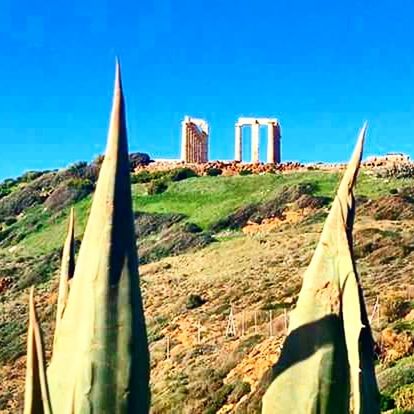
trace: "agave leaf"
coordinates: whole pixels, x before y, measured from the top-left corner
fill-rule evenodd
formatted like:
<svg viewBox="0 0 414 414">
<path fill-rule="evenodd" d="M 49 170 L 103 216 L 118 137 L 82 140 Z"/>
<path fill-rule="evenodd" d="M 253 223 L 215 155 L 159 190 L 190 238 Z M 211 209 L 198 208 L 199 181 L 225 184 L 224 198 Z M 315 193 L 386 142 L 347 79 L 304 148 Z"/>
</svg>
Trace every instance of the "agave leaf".
<svg viewBox="0 0 414 414">
<path fill-rule="evenodd" d="M 351 407 L 354 413 L 378 413 L 378 394 L 373 367 L 372 340 L 361 291 L 352 254 L 352 230 L 354 218 L 355 206 L 353 191 L 361 159 L 366 129 L 365 124 L 360 133 L 356 147 L 343 177 L 325 224 L 317 247 L 310 264 L 303 277 L 303 282 L 296 308 L 291 314 L 289 332 L 283 347 L 280 358 L 273 368 L 273 381 L 263 397 L 263 413 L 274 413 L 323 414 L 333 413 L 342 414 L 349 413 Z M 365 401 L 364 405 L 359 404 L 361 400 Z"/>
<path fill-rule="evenodd" d="M 51 364 L 48 373 L 54 411 L 62 414 L 77 413 L 147 413 L 149 408 L 149 356 L 144 316 L 138 276 L 138 266 L 132 204 L 124 103 L 119 65 L 117 62 L 114 95 L 107 147 L 82 244 L 80 249 L 67 305 L 61 321 Z"/>
<path fill-rule="evenodd" d="M 29 312 L 29 323 L 27 343 L 27 359 L 26 363 L 27 367 L 26 371 L 25 394 L 24 414 L 50 414 L 52 413 L 46 374 L 46 370 L 41 329 L 37 319 L 34 301 L 34 289 L 33 286 L 30 293 Z"/>
<path fill-rule="evenodd" d="M 67 303 L 69 292 L 69 280 L 73 277 L 75 266 L 75 249 L 74 226 L 74 209 L 71 208 L 67 235 L 64 246 L 62 255 L 59 285 L 59 289 L 57 305 L 56 325 L 54 343 L 56 339 L 60 322 L 62 318 Z"/>
</svg>

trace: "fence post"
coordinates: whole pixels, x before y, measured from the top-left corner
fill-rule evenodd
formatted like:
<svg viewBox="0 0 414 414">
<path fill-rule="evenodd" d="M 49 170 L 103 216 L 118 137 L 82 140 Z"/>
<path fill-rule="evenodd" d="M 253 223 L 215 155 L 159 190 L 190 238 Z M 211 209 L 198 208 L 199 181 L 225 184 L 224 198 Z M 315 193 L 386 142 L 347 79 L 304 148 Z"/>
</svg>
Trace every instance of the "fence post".
<svg viewBox="0 0 414 414">
<path fill-rule="evenodd" d="M 226 329 L 225 336 L 233 336 L 235 337 L 237 332 L 236 331 L 236 327 L 234 319 L 233 308 L 231 307 L 227 325 Z"/>
<path fill-rule="evenodd" d="M 254 313 L 254 331 L 256 335 L 257 332 L 257 310 L 255 310 Z"/>
<path fill-rule="evenodd" d="M 166 337 L 166 359 L 170 359 L 170 338 L 168 334 Z"/>
<path fill-rule="evenodd" d="M 272 318 L 272 310 L 269 310 L 269 336 L 273 336 Z"/>
</svg>

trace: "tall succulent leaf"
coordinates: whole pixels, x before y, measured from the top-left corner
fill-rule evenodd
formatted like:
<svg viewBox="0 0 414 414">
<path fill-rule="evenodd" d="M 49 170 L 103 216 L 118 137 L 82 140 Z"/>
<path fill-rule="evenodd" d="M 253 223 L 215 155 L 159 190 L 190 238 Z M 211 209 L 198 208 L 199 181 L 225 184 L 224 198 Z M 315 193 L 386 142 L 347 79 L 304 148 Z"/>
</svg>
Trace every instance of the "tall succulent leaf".
<svg viewBox="0 0 414 414">
<path fill-rule="evenodd" d="M 74 226 L 74 209 L 71 208 L 69 219 L 68 231 L 63 250 L 61 262 L 58 299 L 57 304 L 57 309 L 55 333 L 54 343 L 56 341 L 59 325 L 65 311 L 69 293 L 69 280 L 73 278 L 75 267 L 75 249 Z"/>
<path fill-rule="evenodd" d="M 373 342 L 352 252 L 352 232 L 355 209 L 353 191 L 360 164 L 366 129 L 365 124 L 361 131 L 352 157 L 343 177 L 325 224 L 316 250 L 309 266 L 304 275 L 302 287 L 295 310 L 291 314 L 289 332 L 284 344 L 279 360 L 273 368 L 273 381 L 263 397 L 263 413 L 327 414 L 331 413 L 342 414 L 352 412 L 356 414 L 379 413 L 378 391 L 373 366 Z"/>
<path fill-rule="evenodd" d="M 138 267 L 132 205 L 124 103 L 119 64 L 117 63 L 112 111 L 105 157 L 103 162 L 82 244 L 80 249 L 67 305 L 61 321 L 51 364 L 48 373 L 54 411 L 61 414 L 77 413 L 147 413 L 149 408 L 149 356 L 143 308 L 139 284 Z"/>
<path fill-rule="evenodd" d="M 41 330 L 37 319 L 34 301 L 34 289 L 32 288 L 30 293 L 29 312 L 29 323 L 27 343 L 27 359 L 26 363 L 27 367 L 26 371 L 25 394 L 24 414 L 50 414 L 52 413 L 46 374 L 46 370 Z"/>
</svg>

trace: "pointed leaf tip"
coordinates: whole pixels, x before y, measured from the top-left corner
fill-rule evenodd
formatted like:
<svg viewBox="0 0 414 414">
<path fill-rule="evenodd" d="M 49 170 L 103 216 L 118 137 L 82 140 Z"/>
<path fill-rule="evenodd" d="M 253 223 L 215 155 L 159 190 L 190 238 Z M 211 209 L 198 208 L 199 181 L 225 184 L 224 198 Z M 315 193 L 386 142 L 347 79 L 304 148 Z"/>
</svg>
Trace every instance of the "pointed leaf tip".
<svg viewBox="0 0 414 414">
<path fill-rule="evenodd" d="M 51 414 L 51 407 L 46 372 L 42 335 L 36 314 L 34 298 L 34 286 L 31 287 L 29 297 L 29 322 L 27 344 L 27 351 L 26 370 L 24 414 Z"/>
<path fill-rule="evenodd" d="M 359 133 L 352 155 L 340 184 L 338 191 L 338 196 L 341 198 L 346 197 L 352 190 L 355 184 L 359 169 L 362 158 L 363 150 L 365 139 L 367 127 L 367 122 L 365 122 Z"/>
<path fill-rule="evenodd" d="M 122 84 L 121 71 L 121 67 L 120 62 L 118 57 L 116 58 L 115 71 L 115 91 L 116 91 L 120 90 L 122 93 Z"/>
<path fill-rule="evenodd" d="M 69 295 L 69 281 L 73 278 L 75 270 L 75 249 L 74 226 L 74 210 L 72 206 L 69 216 L 68 229 L 63 249 L 61 260 L 61 264 L 58 295 L 57 305 L 56 322 L 54 340 L 54 348 L 57 340 L 59 326 L 62 319 L 67 303 Z"/>
</svg>

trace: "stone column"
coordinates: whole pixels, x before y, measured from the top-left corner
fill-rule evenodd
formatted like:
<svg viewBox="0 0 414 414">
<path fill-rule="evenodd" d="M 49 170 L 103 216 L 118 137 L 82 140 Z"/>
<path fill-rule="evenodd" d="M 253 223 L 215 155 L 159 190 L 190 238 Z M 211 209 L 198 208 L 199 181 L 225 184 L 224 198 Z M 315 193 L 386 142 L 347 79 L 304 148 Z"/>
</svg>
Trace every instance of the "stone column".
<svg viewBox="0 0 414 414">
<path fill-rule="evenodd" d="M 257 121 L 251 125 L 251 162 L 254 163 L 259 163 L 259 139 L 260 129 L 260 125 Z"/>
<path fill-rule="evenodd" d="M 237 161 L 241 162 L 242 160 L 242 125 L 238 124 L 236 124 L 235 127 L 235 161 Z"/>
<path fill-rule="evenodd" d="M 187 157 L 186 161 L 187 163 L 191 162 L 191 158 L 192 154 L 191 155 L 192 137 L 192 132 L 191 127 L 192 126 L 188 125 L 188 136 L 187 153 Z"/>
<path fill-rule="evenodd" d="M 191 141 L 190 154 L 191 154 L 190 159 L 190 163 L 194 163 L 195 157 L 195 136 L 194 132 L 193 125 L 191 125 L 191 138 L 190 143 Z"/>
<path fill-rule="evenodd" d="M 188 132 L 187 123 L 185 119 L 181 124 L 181 161 L 182 161 L 186 162 L 188 155 L 187 149 L 188 145 Z"/>
<path fill-rule="evenodd" d="M 200 151 L 201 147 L 200 136 L 199 132 L 197 130 L 196 137 L 196 149 L 197 147 L 196 156 L 196 162 L 199 163 L 200 163 Z"/>
<path fill-rule="evenodd" d="M 276 163 L 275 154 L 275 125 L 274 123 L 269 123 L 267 126 L 268 130 L 267 141 L 267 163 L 270 164 L 274 164 Z"/>
<path fill-rule="evenodd" d="M 280 124 L 278 123 L 274 125 L 274 131 L 273 135 L 274 137 L 274 141 L 275 163 L 281 163 L 281 133 Z"/>
<path fill-rule="evenodd" d="M 196 152 L 195 161 L 196 163 L 200 163 L 200 137 L 197 130 L 197 132 L 195 134 L 195 154 Z"/>
<path fill-rule="evenodd" d="M 205 135 L 205 140 L 204 157 L 204 162 L 206 162 L 206 164 L 209 160 L 209 136 L 207 132 Z"/>
</svg>

